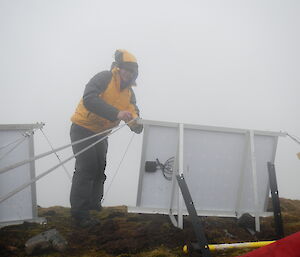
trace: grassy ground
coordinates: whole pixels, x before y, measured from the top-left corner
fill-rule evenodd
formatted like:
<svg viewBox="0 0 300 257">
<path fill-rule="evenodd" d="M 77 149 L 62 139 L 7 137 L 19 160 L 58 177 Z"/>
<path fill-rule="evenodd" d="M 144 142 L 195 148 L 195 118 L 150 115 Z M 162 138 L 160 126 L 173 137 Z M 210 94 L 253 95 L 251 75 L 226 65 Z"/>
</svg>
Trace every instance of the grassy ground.
<svg viewBox="0 0 300 257">
<path fill-rule="evenodd" d="M 192 226 L 188 218 L 185 219 L 185 228 L 182 230 L 173 227 L 168 217 L 164 215 L 157 215 L 135 214 L 127 213 L 126 206 L 103 208 L 102 212 L 95 212 L 91 214 L 101 220 L 100 224 L 88 229 L 79 228 L 73 225 L 70 218 L 70 209 L 58 206 L 47 208 L 39 208 L 39 216 L 47 218 L 47 224 L 42 225 L 31 223 L 26 223 L 2 228 L 0 231 L 0 257 L 13 256 L 26 256 L 24 244 L 31 237 L 55 227 L 68 242 L 68 248 L 65 252 L 61 253 L 51 250 L 37 254 L 36 256 L 44 257 L 55 256 L 110 257 L 114 256 L 123 257 L 171 257 L 175 256 L 180 257 L 186 256 L 182 251 L 182 246 L 196 240 L 195 238 Z M 261 219 L 261 232 L 253 235 L 244 229 L 238 226 L 235 218 L 201 217 L 205 229 L 205 233 L 210 244 L 219 243 L 230 243 L 247 241 L 268 240 L 272 240 L 276 238 L 274 227 L 273 217 L 270 217 Z M 300 201 L 296 200 L 281 199 L 281 204 L 285 235 L 289 235 L 300 230 Z M 239 256 L 252 250 L 244 249 L 242 250 L 236 250 L 213 252 L 211 256 Z M 199 256 L 199 253 L 191 253 L 190 256 Z"/>
</svg>

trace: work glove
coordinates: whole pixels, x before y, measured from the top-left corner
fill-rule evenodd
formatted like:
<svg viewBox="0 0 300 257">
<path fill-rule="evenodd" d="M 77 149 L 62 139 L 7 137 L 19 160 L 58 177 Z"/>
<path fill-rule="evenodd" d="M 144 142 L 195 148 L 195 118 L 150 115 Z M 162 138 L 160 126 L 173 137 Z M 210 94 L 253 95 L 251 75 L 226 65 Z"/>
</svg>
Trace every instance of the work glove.
<svg viewBox="0 0 300 257">
<path fill-rule="evenodd" d="M 143 125 L 141 124 L 139 124 L 135 122 L 134 124 L 130 125 L 131 132 L 132 131 L 136 133 L 136 134 L 140 134 L 143 130 Z"/>
</svg>

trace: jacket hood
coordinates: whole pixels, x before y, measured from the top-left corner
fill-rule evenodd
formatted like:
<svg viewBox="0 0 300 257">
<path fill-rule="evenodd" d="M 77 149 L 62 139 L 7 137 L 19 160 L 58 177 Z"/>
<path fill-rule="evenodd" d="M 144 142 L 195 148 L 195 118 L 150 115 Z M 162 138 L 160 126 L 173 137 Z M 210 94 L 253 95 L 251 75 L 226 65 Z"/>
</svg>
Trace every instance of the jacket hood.
<svg viewBox="0 0 300 257">
<path fill-rule="evenodd" d="M 137 60 L 135 56 L 126 50 L 122 49 L 118 49 L 117 51 L 116 49 L 115 55 L 115 59 L 116 63 L 120 64 L 121 63 L 127 62 L 132 63 L 136 63 L 137 65 Z"/>
<path fill-rule="evenodd" d="M 115 51 L 115 62 L 112 63 L 112 69 L 115 67 L 120 68 L 129 69 L 133 71 L 134 72 L 134 76 L 132 80 L 132 81 L 125 83 L 127 84 L 122 86 L 130 86 L 128 85 L 136 86 L 136 79 L 138 76 L 138 66 L 136 57 L 132 54 L 126 50 L 122 49 L 119 49 Z"/>
</svg>

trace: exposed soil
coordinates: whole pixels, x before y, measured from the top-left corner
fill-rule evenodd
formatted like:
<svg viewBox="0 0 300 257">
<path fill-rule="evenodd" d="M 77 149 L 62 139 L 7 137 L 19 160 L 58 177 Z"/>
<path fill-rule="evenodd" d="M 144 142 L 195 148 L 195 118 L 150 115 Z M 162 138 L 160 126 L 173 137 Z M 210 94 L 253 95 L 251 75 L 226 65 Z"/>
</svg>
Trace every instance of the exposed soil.
<svg viewBox="0 0 300 257">
<path fill-rule="evenodd" d="M 35 235 L 55 227 L 68 242 L 68 248 L 63 254 L 51 249 L 33 256 L 89 256 L 93 257 L 98 256 L 108 257 L 112 256 L 127 257 L 131 256 L 138 257 L 159 257 L 186 256 L 182 251 L 183 245 L 188 244 L 195 241 L 195 236 L 189 217 L 185 218 L 183 230 L 175 228 L 171 223 L 169 217 L 164 215 L 157 215 L 135 214 L 127 213 L 127 208 L 124 206 L 103 208 L 102 212 L 95 212 L 91 214 L 101 220 L 100 224 L 88 229 L 76 227 L 71 221 L 69 208 L 59 207 L 39 208 L 39 216 L 47 218 L 47 224 L 23 223 L 25 224 L 5 227 L 0 230 L 0 257 L 13 256 L 26 256 L 24 243 L 30 238 Z M 276 235 L 274 227 L 273 217 L 261 218 L 261 232 L 252 235 L 245 229 L 239 226 L 235 218 L 202 217 L 201 218 L 209 244 L 264 240 L 272 240 L 276 239 Z M 300 201 L 296 200 L 281 199 L 282 213 L 285 232 L 285 235 L 289 235 L 300 230 Z M 244 249 L 242 250 L 237 250 L 213 252 L 211 256 L 239 256 L 252 250 L 250 249 Z M 200 256 L 197 252 L 189 254 L 193 256 Z"/>
</svg>

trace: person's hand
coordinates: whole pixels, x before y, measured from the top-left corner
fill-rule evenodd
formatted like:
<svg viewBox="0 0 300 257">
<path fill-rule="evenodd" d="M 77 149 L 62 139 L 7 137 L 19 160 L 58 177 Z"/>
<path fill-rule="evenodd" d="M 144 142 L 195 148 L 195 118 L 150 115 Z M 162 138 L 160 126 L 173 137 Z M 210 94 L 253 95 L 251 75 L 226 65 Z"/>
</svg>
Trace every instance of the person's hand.
<svg viewBox="0 0 300 257">
<path fill-rule="evenodd" d="M 128 122 L 131 120 L 132 120 L 132 114 L 130 112 L 126 111 L 119 111 L 118 116 L 117 114 L 117 119 L 122 120 L 127 123 Z"/>
<path fill-rule="evenodd" d="M 143 130 L 143 125 L 141 124 L 136 124 L 138 123 L 135 124 L 131 126 L 130 127 L 131 131 L 135 132 L 136 134 L 140 134 Z"/>
</svg>

